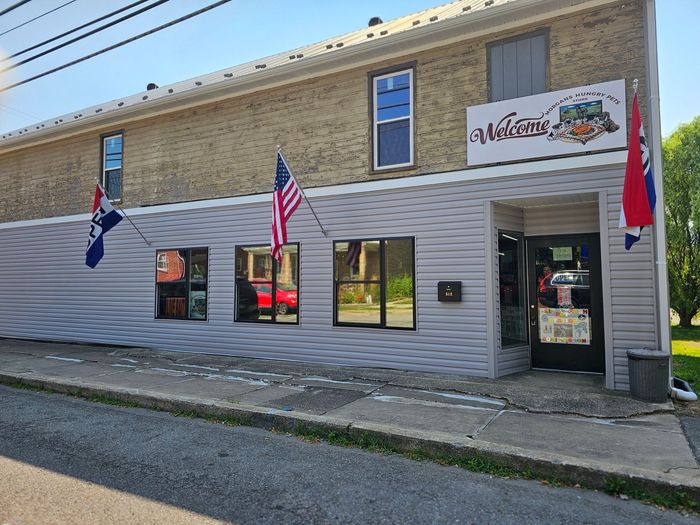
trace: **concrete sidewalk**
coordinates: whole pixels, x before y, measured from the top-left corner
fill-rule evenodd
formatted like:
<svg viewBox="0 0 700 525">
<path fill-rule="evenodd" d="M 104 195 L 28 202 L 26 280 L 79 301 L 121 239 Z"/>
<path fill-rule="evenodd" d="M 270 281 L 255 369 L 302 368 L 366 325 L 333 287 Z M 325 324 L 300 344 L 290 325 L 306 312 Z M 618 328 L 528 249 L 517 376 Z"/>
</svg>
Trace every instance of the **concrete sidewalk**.
<svg viewBox="0 0 700 525">
<path fill-rule="evenodd" d="M 251 425 L 293 431 L 301 428 L 331 430 L 357 436 L 366 434 L 398 449 L 481 457 L 497 463 L 602 488 L 614 478 L 627 481 L 628 486 L 654 491 L 682 491 L 700 501 L 700 470 L 671 403 L 656 405 L 634 401 L 626 394 L 604 390 L 599 376 L 530 372 L 496 380 L 382 369 L 364 369 L 185 353 L 0 339 L 0 382 L 33 384 L 64 392 L 115 397 L 149 407 L 237 418 Z"/>
</svg>

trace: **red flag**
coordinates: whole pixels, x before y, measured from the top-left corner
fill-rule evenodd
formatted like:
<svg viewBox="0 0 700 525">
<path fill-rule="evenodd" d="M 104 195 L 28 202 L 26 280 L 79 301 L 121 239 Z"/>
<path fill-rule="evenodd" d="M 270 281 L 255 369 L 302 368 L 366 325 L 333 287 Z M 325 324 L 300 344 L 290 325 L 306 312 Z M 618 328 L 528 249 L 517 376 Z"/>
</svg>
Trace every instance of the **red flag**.
<svg viewBox="0 0 700 525">
<path fill-rule="evenodd" d="M 640 239 L 641 228 L 653 224 L 653 214 L 656 198 L 654 183 L 649 153 L 639 110 L 637 95 L 635 94 L 632 105 L 632 116 L 626 168 L 619 225 L 625 232 L 625 247 L 629 250 L 634 243 Z"/>
<path fill-rule="evenodd" d="M 653 224 L 652 210 L 648 199 L 640 140 L 640 131 L 642 124 L 636 94 L 632 106 L 632 117 L 627 161 L 624 184 L 622 206 L 627 227 L 644 226 Z"/>
</svg>

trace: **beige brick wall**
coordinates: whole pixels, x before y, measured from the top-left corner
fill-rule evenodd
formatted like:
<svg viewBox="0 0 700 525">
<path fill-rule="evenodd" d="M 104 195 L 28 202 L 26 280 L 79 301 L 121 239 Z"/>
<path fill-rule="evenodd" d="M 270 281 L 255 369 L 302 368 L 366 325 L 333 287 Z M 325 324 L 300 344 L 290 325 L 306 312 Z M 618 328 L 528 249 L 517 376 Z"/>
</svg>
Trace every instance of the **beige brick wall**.
<svg viewBox="0 0 700 525">
<path fill-rule="evenodd" d="M 640 78 L 640 102 L 645 100 L 644 43 L 641 0 L 632 0 L 619 5 L 528 27 L 482 39 L 468 41 L 362 68 L 124 125 L 123 197 L 126 207 L 266 192 L 271 188 L 276 143 L 283 143 L 289 163 L 303 185 L 309 187 L 455 170 L 466 168 L 466 106 L 487 102 L 486 43 L 541 28 L 549 28 L 549 88 L 553 90 L 623 78 Z M 108 129 L 0 155 L 0 222 L 85 212 L 91 204 L 95 176 L 99 174 L 100 133 L 114 130 Z M 367 71 L 412 61 L 416 61 L 416 169 L 373 174 L 370 169 Z"/>
</svg>

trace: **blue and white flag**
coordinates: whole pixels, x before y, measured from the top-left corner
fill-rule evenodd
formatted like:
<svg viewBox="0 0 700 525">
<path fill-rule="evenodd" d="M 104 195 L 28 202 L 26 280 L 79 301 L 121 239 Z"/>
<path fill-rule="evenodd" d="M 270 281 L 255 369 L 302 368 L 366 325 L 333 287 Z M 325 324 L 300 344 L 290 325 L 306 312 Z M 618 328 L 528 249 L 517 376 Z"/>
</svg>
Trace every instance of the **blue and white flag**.
<svg viewBox="0 0 700 525">
<path fill-rule="evenodd" d="M 104 246 L 103 235 L 119 223 L 123 218 L 121 214 L 114 209 L 102 187 L 98 184 L 96 188 L 90 226 L 89 238 L 86 253 L 86 265 L 94 269 L 104 255 Z"/>
</svg>

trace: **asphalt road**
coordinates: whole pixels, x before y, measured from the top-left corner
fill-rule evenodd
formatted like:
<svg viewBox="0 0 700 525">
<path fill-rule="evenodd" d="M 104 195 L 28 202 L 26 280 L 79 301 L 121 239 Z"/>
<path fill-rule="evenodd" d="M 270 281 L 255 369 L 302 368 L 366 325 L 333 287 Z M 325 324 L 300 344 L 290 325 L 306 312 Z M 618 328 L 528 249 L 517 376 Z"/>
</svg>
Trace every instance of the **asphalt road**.
<svg viewBox="0 0 700 525">
<path fill-rule="evenodd" d="M 220 520 L 243 524 L 382 523 L 409 524 L 490 523 L 507 524 L 550 523 L 609 523 L 622 524 L 699 523 L 697 519 L 632 501 L 625 501 L 592 491 L 549 487 L 533 481 L 507 480 L 468 472 L 461 469 L 310 442 L 251 428 L 231 427 L 144 410 L 117 408 L 62 396 L 16 390 L 0 386 L 0 523 L 193 523 Z"/>
</svg>

